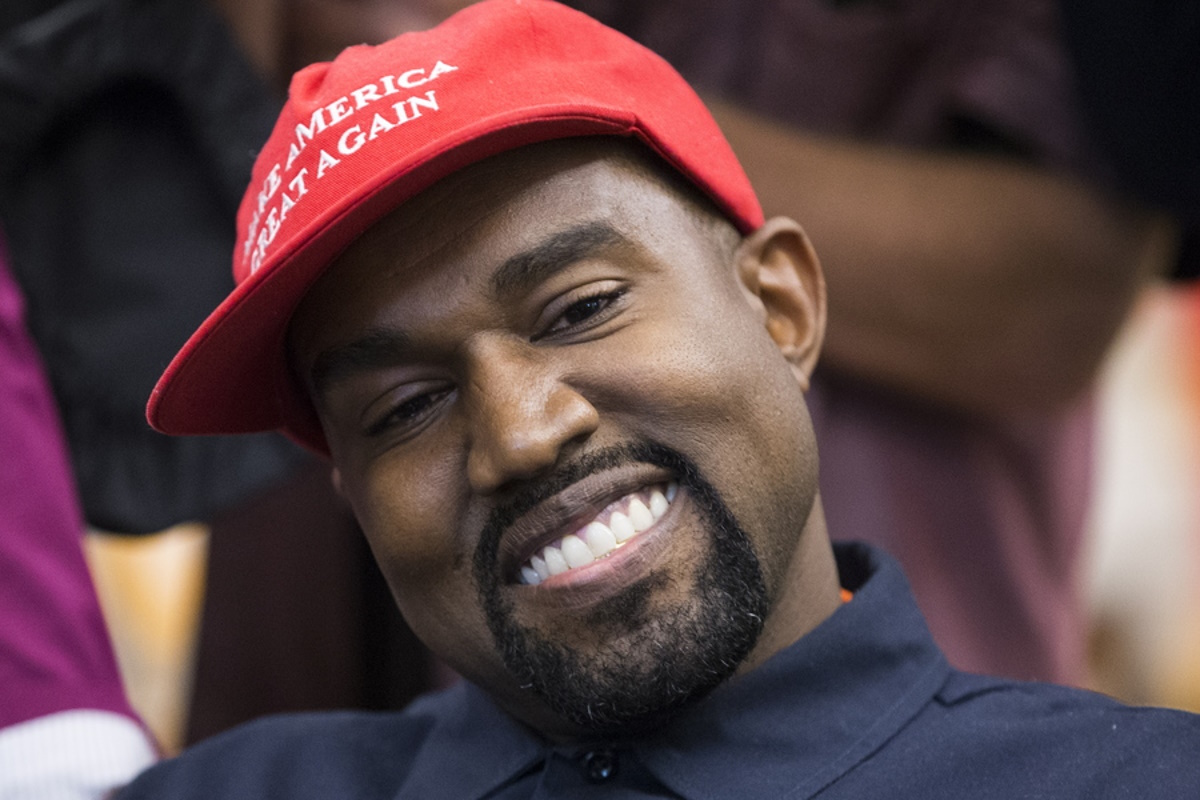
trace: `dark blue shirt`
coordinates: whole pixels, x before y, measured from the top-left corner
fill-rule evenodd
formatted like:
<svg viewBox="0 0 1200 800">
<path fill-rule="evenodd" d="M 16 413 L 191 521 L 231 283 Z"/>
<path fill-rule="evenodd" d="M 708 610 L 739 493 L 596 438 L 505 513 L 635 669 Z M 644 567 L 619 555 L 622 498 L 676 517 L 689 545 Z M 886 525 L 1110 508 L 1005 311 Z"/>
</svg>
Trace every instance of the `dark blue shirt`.
<svg viewBox="0 0 1200 800">
<path fill-rule="evenodd" d="M 294 715 L 257 721 L 208 741 L 142 775 L 120 798 L 414 798 L 423 800 L 487 798 L 685 798 L 689 800 L 764 798 L 954 798 L 1088 798 L 1200 798 L 1200 717 L 1176 711 L 1127 707 L 1102 696 L 1074 689 L 977 677 L 951 669 L 932 640 L 900 571 L 891 558 L 861 544 L 836 547 L 842 583 L 855 597 L 808 635 L 749 674 L 730 681 L 656 733 L 627 741 L 604 741 L 575 746 L 553 746 L 500 711 L 480 689 L 468 684 L 417 701 L 402 713 L 345 713 Z"/>
</svg>

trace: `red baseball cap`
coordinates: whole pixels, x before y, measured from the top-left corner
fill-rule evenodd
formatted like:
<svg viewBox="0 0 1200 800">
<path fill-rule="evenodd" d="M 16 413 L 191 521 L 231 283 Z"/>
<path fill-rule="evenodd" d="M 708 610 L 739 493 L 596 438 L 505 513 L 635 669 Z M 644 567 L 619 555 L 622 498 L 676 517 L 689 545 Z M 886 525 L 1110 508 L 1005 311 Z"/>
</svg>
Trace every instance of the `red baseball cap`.
<svg viewBox="0 0 1200 800">
<path fill-rule="evenodd" d="M 313 283 L 345 247 L 397 206 L 454 171 L 493 155 L 531 143 L 576 136 L 613 135 L 639 139 L 710 197 L 744 234 L 762 225 L 762 211 L 745 174 L 707 109 L 681 76 L 656 54 L 577 11 L 547 0 L 487 0 L 463 10 L 432 30 L 405 34 L 378 46 L 351 46 L 332 62 L 312 65 L 294 75 L 285 107 L 258 157 L 238 214 L 233 267 L 236 288 L 187 342 L 162 375 L 148 403 L 147 418 L 155 429 L 170 434 L 214 434 L 280 430 L 313 450 L 327 454 L 325 439 L 305 391 L 289 370 L 284 339 L 293 312 Z"/>
</svg>

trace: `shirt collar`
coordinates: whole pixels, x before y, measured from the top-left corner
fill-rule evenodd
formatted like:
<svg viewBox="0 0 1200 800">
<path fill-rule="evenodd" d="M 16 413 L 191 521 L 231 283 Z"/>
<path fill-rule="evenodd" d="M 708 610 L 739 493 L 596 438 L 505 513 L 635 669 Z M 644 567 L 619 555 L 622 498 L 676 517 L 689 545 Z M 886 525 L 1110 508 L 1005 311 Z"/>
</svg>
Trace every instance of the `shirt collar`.
<svg viewBox="0 0 1200 800">
<path fill-rule="evenodd" d="M 751 796 L 808 797 L 844 774 L 886 742 L 933 697 L 949 675 L 949 667 L 930 636 L 903 574 L 891 558 L 866 545 L 838 545 L 834 547 L 843 586 L 855 592 L 854 597 L 814 630 L 752 672 L 726 684 L 655 734 L 616 748 L 633 754 L 664 784 L 688 800 L 721 800 Z M 550 749 L 540 737 L 498 709 L 480 689 L 466 683 L 441 697 L 432 728 L 415 761 L 400 797 L 471 798 L 484 796 L 537 766 Z"/>
</svg>

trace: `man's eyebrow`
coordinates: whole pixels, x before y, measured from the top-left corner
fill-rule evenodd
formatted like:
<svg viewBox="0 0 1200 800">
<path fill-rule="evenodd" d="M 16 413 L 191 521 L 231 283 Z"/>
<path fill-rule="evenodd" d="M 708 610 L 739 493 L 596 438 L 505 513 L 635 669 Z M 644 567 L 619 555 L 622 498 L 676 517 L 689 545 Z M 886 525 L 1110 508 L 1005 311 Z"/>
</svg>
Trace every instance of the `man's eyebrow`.
<svg viewBox="0 0 1200 800">
<path fill-rule="evenodd" d="M 610 225 L 603 222 L 588 222 L 556 233 L 531 248 L 508 259 L 494 272 L 491 281 L 495 293 L 501 294 L 530 289 L 563 268 L 588 257 L 606 248 L 629 242 L 626 238 Z"/>
<path fill-rule="evenodd" d="M 606 248 L 628 243 L 628 239 L 606 222 L 589 222 L 555 233 L 533 247 L 507 259 L 492 275 L 491 281 L 494 291 L 502 293 L 525 290 L 543 281 L 558 271 Z M 410 338 L 401 331 L 375 328 L 349 343 L 331 348 L 318 354 L 309 373 L 312 390 L 318 398 L 334 384 L 355 373 L 393 365 L 412 355 Z"/>
<path fill-rule="evenodd" d="M 334 384 L 352 374 L 382 367 L 392 366 L 411 356 L 411 343 L 408 336 L 401 331 L 378 329 L 371 329 L 364 335 L 347 344 L 337 346 L 321 352 L 315 358 L 309 376 L 314 394 L 318 398 Z"/>
</svg>

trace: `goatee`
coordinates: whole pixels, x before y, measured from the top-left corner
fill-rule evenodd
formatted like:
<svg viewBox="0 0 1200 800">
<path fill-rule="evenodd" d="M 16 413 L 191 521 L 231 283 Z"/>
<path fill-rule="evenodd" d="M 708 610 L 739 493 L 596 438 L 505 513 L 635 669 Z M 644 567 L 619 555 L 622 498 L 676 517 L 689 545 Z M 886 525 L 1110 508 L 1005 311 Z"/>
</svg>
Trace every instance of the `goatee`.
<svg viewBox="0 0 1200 800">
<path fill-rule="evenodd" d="M 607 448 L 588 455 L 527 486 L 490 515 L 475 554 L 474 571 L 487 621 L 505 665 L 521 684 L 537 694 L 550 708 L 576 725 L 601 736 L 626 735 L 656 727 L 733 675 L 760 636 L 768 606 L 768 595 L 759 562 L 748 537 L 717 492 L 688 457 L 656 442 Z M 691 580 L 686 600 L 664 610 L 659 603 L 651 607 L 655 591 L 670 579 L 656 572 L 578 618 L 578 624 L 594 631 L 620 633 L 600 639 L 596 647 L 584 653 L 516 622 L 510 604 L 504 600 L 496 563 L 501 534 L 517 517 L 585 476 L 628 463 L 648 463 L 670 470 L 679 486 L 679 495 L 689 497 L 699 512 L 708 545 Z"/>
</svg>

